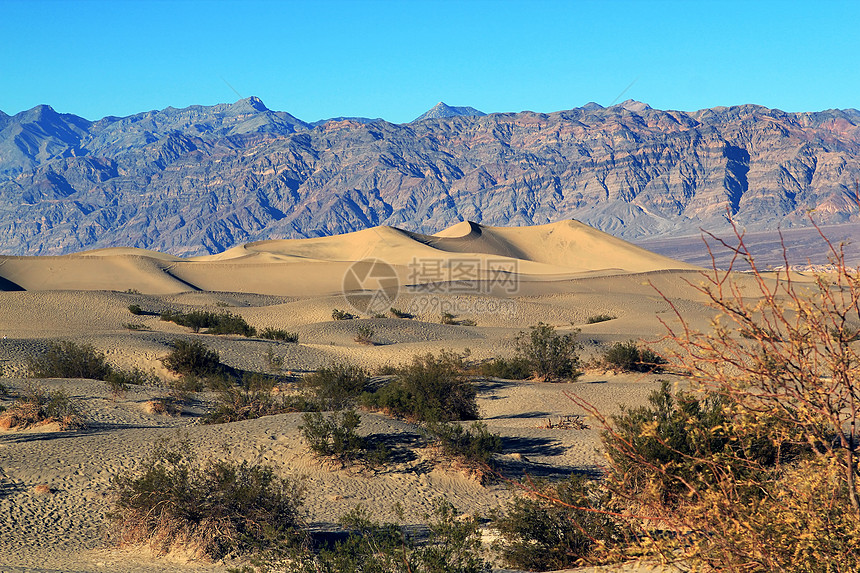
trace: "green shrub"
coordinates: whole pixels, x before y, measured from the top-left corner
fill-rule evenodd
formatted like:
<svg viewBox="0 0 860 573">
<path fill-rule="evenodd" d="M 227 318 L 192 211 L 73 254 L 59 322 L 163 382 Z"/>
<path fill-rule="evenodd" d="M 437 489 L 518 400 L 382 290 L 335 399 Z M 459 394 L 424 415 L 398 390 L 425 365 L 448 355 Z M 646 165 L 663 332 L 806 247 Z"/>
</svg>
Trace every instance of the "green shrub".
<svg viewBox="0 0 860 573">
<path fill-rule="evenodd" d="M 148 331 L 153 330 L 149 326 L 139 323 L 123 323 L 123 327 L 129 330 L 136 331 Z"/>
<path fill-rule="evenodd" d="M 393 317 L 398 318 L 407 319 L 411 319 L 415 317 L 408 312 L 392 307 L 389 310 Z"/>
<path fill-rule="evenodd" d="M 529 378 L 532 374 L 531 366 L 528 360 L 523 357 L 518 356 L 511 359 L 497 358 L 479 365 L 479 371 L 482 376 L 510 380 L 523 380 Z"/>
<path fill-rule="evenodd" d="M 393 415 L 419 421 L 430 421 L 441 422 L 457 420 L 473 420 L 479 417 L 475 389 L 464 374 L 465 367 L 462 356 L 444 352 L 438 358 L 431 354 L 415 357 L 412 363 L 400 369 L 395 379 L 372 394 L 363 394 L 362 401 L 366 406 L 386 411 Z"/>
<path fill-rule="evenodd" d="M 228 385 L 228 369 L 221 364 L 219 354 L 215 351 L 208 348 L 201 342 L 197 340 L 187 342 L 180 339 L 176 339 L 171 343 L 172 349 L 168 355 L 161 359 L 164 366 L 170 371 L 181 376 L 188 391 L 200 391 L 205 384 L 217 390 Z"/>
<path fill-rule="evenodd" d="M 265 367 L 268 372 L 278 373 L 283 369 L 284 361 L 284 356 L 276 354 L 271 347 L 267 349 L 264 360 L 265 360 Z"/>
<path fill-rule="evenodd" d="M 256 329 L 248 324 L 243 317 L 230 313 L 223 313 L 216 315 L 215 324 L 208 327 L 206 333 L 218 335 L 237 334 L 247 337 L 251 337 L 256 336 Z"/>
<path fill-rule="evenodd" d="M 261 338 L 286 342 L 291 343 L 298 343 L 299 337 L 297 333 L 291 332 L 281 329 L 276 329 L 268 327 L 260 331 L 259 335 Z"/>
<path fill-rule="evenodd" d="M 439 321 L 443 324 L 450 325 L 476 326 L 476 322 L 471 319 L 457 319 L 456 316 L 448 312 L 443 312 Z"/>
<path fill-rule="evenodd" d="M 617 316 L 608 314 L 597 314 L 599 315 L 594 315 L 587 318 L 586 323 L 589 324 L 593 324 L 613 320 L 617 318 Z"/>
<path fill-rule="evenodd" d="M 62 341 L 58 343 L 50 342 L 46 352 L 36 357 L 28 357 L 27 362 L 30 377 L 47 378 L 86 378 L 98 380 L 103 380 L 111 370 L 105 359 L 104 354 L 95 350 L 94 346 L 87 344 L 79 345 L 70 341 Z"/>
<path fill-rule="evenodd" d="M 128 309 L 130 313 L 137 316 L 146 314 L 145 313 L 145 312 L 139 305 L 135 304 L 128 305 Z"/>
<path fill-rule="evenodd" d="M 775 444 L 763 434 L 758 438 L 746 431 L 743 437 L 734 431 L 734 424 L 729 414 L 732 405 L 726 398 L 710 395 L 699 397 L 683 392 L 673 395 L 668 381 L 663 380 L 660 389 L 649 394 L 648 405 L 630 409 L 622 407 L 622 413 L 612 418 L 613 430 L 602 433 L 604 446 L 617 474 L 627 476 L 629 493 L 636 493 L 639 488 L 649 484 L 650 492 L 659 496 L 662 504 L 673 505 L 692 486 L 705 489 L 718 485 L 723 476 L 713 472 L 709 460 L 719 457 L 736 479 L 742 479 L 753 466 L 772 466 L 780 462 L 790 461 L 800 455 L 802 449 L 789 443 Z"/>
<path fill-rule="evenodd" d="M 308 552 L 293 558 L 286 568 L 289 573 L 354 573 L 358 572 L 375 573 L 489 573 L 492 567 L 482 558 L 480 529 L 475 518 L 463 518 L 451 504 L 444 500 L 438 500 L 434 503 L 433 516 L 426 516 L 429 521 L 429 534 L 423 539 L 405 527 L 393 523 L 379 524 L 370 520 L 365 511 L 359 506 L 342 518 L 340 523 L 351 532 L 345 541 L 338 542 L 332 547 L 317 547 L 315 553 Z"/>
<path fill-rule="evenodd" d="M 63 341 L 58 343 L 51 342 L 46 352 L 39 356 L 28 358 L 28 369 L 30 377 L 47 378 L 87 378 L 105 381 L 109 385 L 111 392 L 115 396 L 123 394 L 129 385 L 141 385 L 155 382 L 155 377 L 137 368 L 127 371 L 111 367 L 106 361 L 104 354 L 95 350 L 94 346 L 86 344 L 79 345 L 70 341 Z"/>
<path fill-rule="evenodd" d="M 344 464 L 360 461 L 375 465 L 380 465 L 386 461 L 389 454 L 387 450 L 381 446 L 371 450 L 369 440 L 357 434 L 356 430 L 360 423 L 360 416 L 352 409 L 333 413 L 327 418 L 318 412 L 311 412 L 303 414 L 303 424 L 299 428 L 303 437 L 311 449 L 317 456 L 332 458 Z"/>
<path fill-rule="evenodd" d="M 162 321 L 169 321 L 190 328 L 197 334 L 203 328 L 207 329 L 206 334 L 239 334 L 249 337 L 256 335 L 256 329 L 251 326 L 240 316 L 228 312 L 217 313 L 209 311 L 194 310 L 188 313 L 181 313 L 176 311 L 168 310 L 162 313 L 160 317 Z"/>
<path fill-rule="evenodd" d="M 337 309 L 333 309 L 332 314 L 332 319 L 337 321 L 344 320 L 348 320 L 355 319 L 356 315 L 349 313 L 349 312 Z"/>
<path fill-rule="evenodd" d="M 362 368 L 345 364 L 335 364 L 329 367 L 322 368 L 304 377 L 303 385 L 312 392 L 316 401 L 322 410 L 339 410 L 354 403 L 364 390 L 368 381 L 368 375 Z"/>
<path fill-rule="evenodd" d="M 316 406 L 301 396 L 272 395 L 271 391 L 234 388 L 229 388 L 220 392 L 213 411 L 203 417 L 202 424 L 214 424 L 227 423 L 260 418 L 260 417 L 285 413 L 313 410 Z"/>
<path fill-rule="evenodd" d="M 542 571 L 566 569 L 587 564 L 592 553 L 603 544 L 611 545 L 621 540 L 621 529 L 605 512 L 608 497 L 595 484 L 575 475 L 566 481 L 554 484 L 538 484 L 535 488 L 537 495 L 517 497 L 504 508 L 504 512 L 495 514 L 493 525 L 501 534 L 494 546 L 507 566 L 530 571 Z M 535 484 L 526 484 L 531 489 Z"/>
<path fill-rule="evenodd" d="M 425 426 L 424 431 L 434 444 L 438 446 L 444 454 L 475 470 L 483 472 L 492 467 L 492 456 L 502 450 L 502 443 L 499 435 L 490 433 L 484 423 L 475 420 L 468 429 L 456 423 L 429 423 Z"/>
<path fill-rule="evenodd" d="M 186 448 L 159 444 L 143 461 L 141 471 L 116 474 L 112 478 L 113 509 L 108 515 L 123 543 L 148 543 L 154 550 L 163 553 L 176 549 L 217 560 L 228 555 L 264 550 L 281 544 L 295 534 L 299 521 L 301 491 L 295 482 L 277 477 L 272 468 L 247 462 L 238 463 L 227 460 L 210 460 L 198 466 Z"/>
<path fill-rule="evenodd" d="M 517 344 L 518 356 L 530 364 L 533 376 L 544 381 L 548 382 L 560 379 L 574 379 L 582 374 L 578 370 L 579 358 L 576 352 L 580 347 L 575 334 L 558 335 L 553 327 L 542 322 L 537 325 L 530 327 L 530 333 L 521 332 L 517 337 Z"/>
<path fill-rule="evenodd" d="M 604 363 L 613 368 L 624 371 L 647 372 L 658 372 L 662 370 L 661 366 L 667 362 L 664 359 L 649 349 L 645 348 L 640 348 L 633 340 L 625 342 L 617 342 L 613 344 L 604 352 L 603 357 Z"/>
<path fill-rule="evenodd" d="M 357 329 L 356 337 L 355 335 L 354 340 L 360 344 L 369 345 L 375 345 L 373 338 L 375 332 L 370 326 L 366 325 L 360 325 Z"/>
<path fill-rule="evenodd" d="M 48 391 L 36 386 L 28 386 L 10 407 L 0 414 L 0 428 L 11 428 L 15 427 L 24 428 L 40 424 L 56 422 L 62 430 L 77 429 L 86 427 L 87 422 L 78 402 L 72 398 L 61 389 Z"/>
</svg>

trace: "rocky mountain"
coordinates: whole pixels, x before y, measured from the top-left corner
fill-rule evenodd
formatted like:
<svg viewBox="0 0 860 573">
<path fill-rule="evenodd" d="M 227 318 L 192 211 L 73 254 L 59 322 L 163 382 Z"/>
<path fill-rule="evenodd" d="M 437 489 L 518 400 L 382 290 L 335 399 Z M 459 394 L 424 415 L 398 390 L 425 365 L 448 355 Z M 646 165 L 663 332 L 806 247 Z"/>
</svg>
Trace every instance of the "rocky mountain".
<svg viewBox="0 0 860 573">
<path fill-rule="evenodd" d="M 443 102 L 440 102 L 432 108 L 415 119 L 412 123 L 419 122 L 430 119 L 438 119 L 461 116 L 472 117 L 479 117 L 487 114 L 471 107 L 465 106 L 459 107 L 453 106 L 449 106 Z"/>
<path fill-rule="evenodd" d="M 387 224 L 431 234 L 464 219 L 491 225 L 532 225 L 574 218 L 629 240 L 696 234 L 701 226 L 716 231 L 724 229 L 726 212 L 752 231 L 806 226 L 810 209 L 821 224 L 852 223 L 858 219 L 854 182 L 860 177 L 860 112 L 852 109 L 793 114 L 751 105 L 686 112 L 657 110 L 632 100 L 606 109 L 596 104 L 548 114 L 528 112 L 431 118 L 404 124 L 344 118 L 312 126 L 284 112 L 271 111 L 255 97 L 228 104 L 146 112 L 123 118 L 109 117 L 93 122 L 43 106 L 11 116 L 0 114 L 0 254 L 56 254 L 119 245 L 155 249 L 180 255 L 212 253 L 253 240 L 321 236 Z"/>
</svg>

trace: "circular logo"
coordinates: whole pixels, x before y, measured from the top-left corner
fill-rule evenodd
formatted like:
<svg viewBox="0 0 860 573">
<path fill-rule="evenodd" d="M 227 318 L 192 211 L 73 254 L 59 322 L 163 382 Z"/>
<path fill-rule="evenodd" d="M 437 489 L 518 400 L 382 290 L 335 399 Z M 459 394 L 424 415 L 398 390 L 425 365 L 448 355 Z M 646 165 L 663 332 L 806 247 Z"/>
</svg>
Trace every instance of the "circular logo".
<svg viewBox="0 0 860 573">
<path fill-rule="evenodd" d="M 399 280 L 394 268 L 384 261 L 377 259 L 365 259 L 353 263 L 344 275 L 343 284 L 343 293 L 347 303 L 359 312 L 370 314 L 385 312 L 390 308 L 397 299 L 399 288 Z"/>
</svg>

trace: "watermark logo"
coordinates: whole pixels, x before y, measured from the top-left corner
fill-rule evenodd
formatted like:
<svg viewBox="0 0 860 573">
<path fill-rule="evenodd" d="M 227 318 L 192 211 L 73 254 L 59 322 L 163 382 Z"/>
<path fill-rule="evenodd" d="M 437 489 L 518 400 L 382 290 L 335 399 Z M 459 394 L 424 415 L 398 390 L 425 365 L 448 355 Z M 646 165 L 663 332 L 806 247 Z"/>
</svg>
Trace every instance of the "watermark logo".
<svg viewBox="0 0 860 573">
<path fill-rule="evenodd" d="M 442 313 L 483 314 L 512 314 L 516 308 L 516 302 L 503 297 L 519 292 L 518 268 L 516 259 L 480 257 L 461 257 L 457 258 L 413 258 L 408 265 L 407 284 L 404 290 L 411 296 L 406 308 L 412 314 Z M 379 259 L 367 259 L 354 262 L 343 276 L 343 293 L 347 302 L 353 309 L 365 314 L 381 314 L 392 308 L 402 292 L 397 272 L 393 266 Z"/>
<path fill-rule="evenodd" d="M 408 267 L 408 290 L 415 292 L 429 292 L 449 294 L 469 294 L 484 295 L 500 291 L 505 294 L 514 294 L 519 291 L 518 272 L 518 263 L 517 259 L 465 257 L 444 259 L 428 258 L 413 258 Z"/>
<path fill-rule="evenodd" d="M 355 262 L 349 268 L 344 276 L 343 283 L 343 293 L 348 303 L 356 310 L 363 313 L 374 314 L 387 311 L 397 299 L 400 285 L 395 269 L 387 263 L 378 259 L 367 259 Z"/>
</svg>

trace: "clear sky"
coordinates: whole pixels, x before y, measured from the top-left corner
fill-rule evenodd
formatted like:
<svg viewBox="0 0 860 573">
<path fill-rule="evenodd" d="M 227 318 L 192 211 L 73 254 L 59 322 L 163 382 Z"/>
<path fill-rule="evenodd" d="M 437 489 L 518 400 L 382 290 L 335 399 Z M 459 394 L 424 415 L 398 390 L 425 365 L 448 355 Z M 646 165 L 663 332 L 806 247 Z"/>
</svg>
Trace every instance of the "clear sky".
<svg viewBox="0 0 860 573">
<path fill-rule="evenodd" d="M 573 108 L 591 101 L 606 105 L 632 97 L 661 109 L 694 110 L 713 106 L 753 103 L 795 112 L 860 106 L 860 29 L 860 1 L 777 2 L 563 1 L 290 1 L 0 0 L 0 110 L 12 115 L 41 103 L 93 120 L 108 115 L 122 116 L 167 106 L 210 105 L 256 95 L 271 109 L 289 112 L 307 122 L 335 116 L 381 117 L 394 122 L 408 122 L 440 101 L 496 112 L 529 110 L 547 112 Z"/>
</svg>

